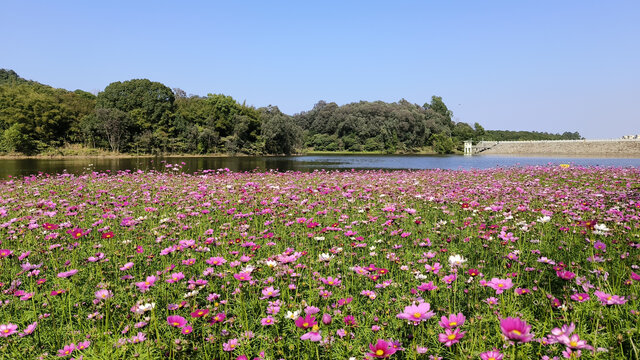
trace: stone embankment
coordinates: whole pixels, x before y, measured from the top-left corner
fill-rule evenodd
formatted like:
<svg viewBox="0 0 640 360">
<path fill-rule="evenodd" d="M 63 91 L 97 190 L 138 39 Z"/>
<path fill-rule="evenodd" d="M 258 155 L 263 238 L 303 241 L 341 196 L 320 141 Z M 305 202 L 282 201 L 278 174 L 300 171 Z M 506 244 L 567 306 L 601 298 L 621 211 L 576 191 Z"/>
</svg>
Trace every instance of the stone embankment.
<svg viewBox="0 0 640 360">
<path fill-rule="evenodd" d="M 613 139 L 611 140 L 566 140 L 544 141 L 511 141 L 489 142 L 481 142 L 474 146 L 479 154 L 526 155 L 582 156 L 626 157 L 640 157 L 640 139 Z"/>
</svg>

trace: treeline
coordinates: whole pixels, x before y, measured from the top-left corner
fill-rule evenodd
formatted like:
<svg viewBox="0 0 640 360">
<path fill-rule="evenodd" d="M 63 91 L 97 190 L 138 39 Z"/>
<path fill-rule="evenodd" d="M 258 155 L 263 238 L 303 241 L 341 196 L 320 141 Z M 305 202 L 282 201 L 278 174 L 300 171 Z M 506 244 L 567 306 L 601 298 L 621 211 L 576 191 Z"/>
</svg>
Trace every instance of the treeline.
<svg viewBox="0 0 640 360">
<path fill-rule="evenodd" d="M 11 153 L 16 152 L 31 155 L 73 144 L 119 152 L 146 154 L 186 153 L 199 154 L 223 153 L 232 154 L 289 154 L 304 151 L 365 151 L 391 153 L 407 153 L 432 150 L 438 153 L 451 153 L 462 149 L 462 142 L 469 139 L 510 140 L 519 136 L 521 140 L 566 138 L 571 135 L 580 138 L 578 133 L 551 134 L 532 132 L 486 131 L 477 123 L 473 126 L 452 120 L 452 114 L 440 97 L 433 96 L 430 102 L 420 105 L 401 100 L 395 103 L 375 102 L 361 102 L 339 106 L 334 103 L 318 102 L 311 110 L 291 116 L 283 113 L 275 106 L 256 108 L 239 103 L 231 97 L 220 94 L 210 94 L 205 97 L 186 94 L 183 90 L 170 88 L 160 83 L 142 79 L 111 83 L 97 96 L 81 90 L 71 91 L 58 89 L 19 77 L 14 71 L 0 69 L 0 152 Z"/>
<path fill-rule="evenodd" d="M 546 132 L 528 131 L 519 131 L 497 130 L 488 130 L 477 140 L 494 141 L 513 141 L 536 140 L 581 140 L 582 138 L 578 132 L 564 132 L 561 134 L 554 134 Z"/>
</svg>

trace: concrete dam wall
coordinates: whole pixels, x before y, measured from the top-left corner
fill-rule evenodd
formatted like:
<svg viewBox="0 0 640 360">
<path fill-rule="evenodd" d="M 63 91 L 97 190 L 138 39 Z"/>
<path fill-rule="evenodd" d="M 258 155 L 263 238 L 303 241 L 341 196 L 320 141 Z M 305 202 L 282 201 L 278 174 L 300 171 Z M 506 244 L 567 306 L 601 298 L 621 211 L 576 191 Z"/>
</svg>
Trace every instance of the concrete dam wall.
<svg viewBox="0 0 640 360">
<path fill-rule="evenodd" d="M 474 146 L 477 154 L 532 155 L 553 155 L 576 156 L 595 156 L 618 157 L 640 157 L 640 139 L 614 139 L 610 140 L 566 140 L 532 141 L 520 141 L 480 142 Z"/>
</svg>

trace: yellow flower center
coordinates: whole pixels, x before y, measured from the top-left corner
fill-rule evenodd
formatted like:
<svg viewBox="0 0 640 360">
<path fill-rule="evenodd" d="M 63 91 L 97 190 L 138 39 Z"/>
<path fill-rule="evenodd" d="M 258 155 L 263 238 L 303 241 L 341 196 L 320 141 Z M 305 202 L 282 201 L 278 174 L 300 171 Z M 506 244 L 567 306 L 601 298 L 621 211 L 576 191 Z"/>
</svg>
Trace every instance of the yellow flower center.
<svg viewBox="0 0 640 360">
<path fill-rule="evenodd" d="M 582 296 L 578 296 L 578 298 L 579 300 L 583 300 L 583 297 Z"/>
<path fill-rule="evenodd" d="M 10 330 L 6 329 L 2 331 L 5 333 L 8 333 L 9 331 Z"/>
<path fill-rule="evenodd" d="M 384 355 L 384 350 L 380 349 L 378 350 L 377 350 L 375 354 L 378 356 L 380 356 Z"/>
<path fill-rule="evenodd" d="M 457 326 L 457 322 L 453 321 L 449 323 L 449 326 Z"/>
<path fill-rule="evenodd" d="M 179 324 L 180 323 L 176 322 L 171 323 L 174 325 L 172 326 L 179 326 Z"/>
<path fill-rule="evenodd" d="M 416 318 L 420 318 L 422 314 L 418 312 L 416 312 L 412 315 Z"/>
<path fill-rule="evenodd" d="M 309 325 L 309 323 L 308 322 L 304 322 L 303 325 L 303 327 L 308 327 Z"/>
<path fill-rule="evenodd" d="M 272 295 L 274 293 L 270 291 L 269 290 L 268 295 Z"/>
<path fill-rule="evenodd" d="M 517 330 L 512 330 L 511 332 L 519 336 L 521 335 L 521 332 Z"/>
<path fill-rule="evenodd" d="M 335 283 L 332 281 L 328 281 L 329 286 L 330 285 L 333 285 Z"/>
<path fill-rule="evenodd" d="M 608 301 L 612 299 L 612 296 L 608 296 L 607 299 Z"/>
<path fill-rule="evenodd" d="M 456 337 L 456 335 L 455 334 L 451 334 L 446 337 L 450 340 L 454 340 Z"/>
<path fill-rule="evenodd" d="M 570 341 L 570 346 L 573 347 L 577 347 L 577 345 L 578 345 L 576 341 Z"/>
<path fill-rule="evenodd" d="M 317 324 L 313 326 L 312 329 L 313 332 L 317 332 L 319 330 L 319 326 Z"/>
<path fill-rule="evenodd" d="M 498 284 L 498 287 L 502 287 L 505 285 L 502 284 Z"/>
</svg>

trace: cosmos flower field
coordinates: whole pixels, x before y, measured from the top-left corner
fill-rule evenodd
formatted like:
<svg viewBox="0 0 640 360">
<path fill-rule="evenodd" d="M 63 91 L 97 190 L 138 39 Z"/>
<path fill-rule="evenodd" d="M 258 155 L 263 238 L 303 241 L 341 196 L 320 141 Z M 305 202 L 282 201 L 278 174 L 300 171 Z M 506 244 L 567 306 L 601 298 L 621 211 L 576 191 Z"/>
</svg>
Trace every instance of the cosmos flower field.
<svg viewBox="0 0 640 360">
<path fill-rule="evenodd" d="M 237 173 L 222 169 L 185 174 L 174 171 L 41 175 L 0 181 L 0 359 L 379 359 L 638 359 L 640 308 L 640 170 L 629 168 L 590 168 L 551 166 L 464 171 L 345 171 Z"/>
</svg>

